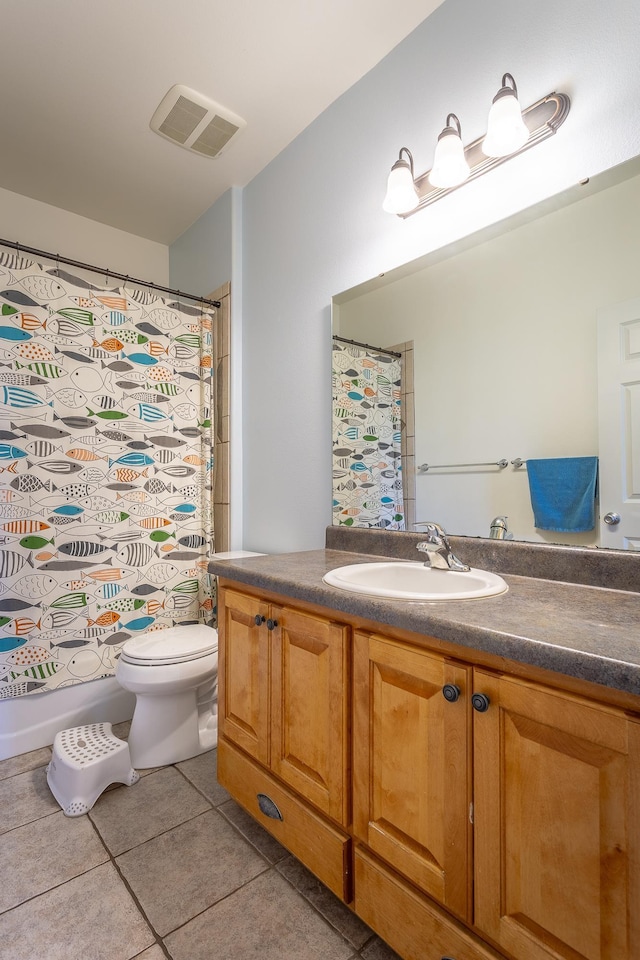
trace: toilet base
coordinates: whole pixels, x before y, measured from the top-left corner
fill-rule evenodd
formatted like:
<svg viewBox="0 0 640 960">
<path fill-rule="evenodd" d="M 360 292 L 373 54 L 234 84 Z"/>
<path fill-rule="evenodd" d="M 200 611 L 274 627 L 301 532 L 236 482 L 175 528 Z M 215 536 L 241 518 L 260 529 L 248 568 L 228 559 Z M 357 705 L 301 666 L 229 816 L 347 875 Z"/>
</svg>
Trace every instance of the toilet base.
<svg viewBox="0 0 640 960">
<path fill-rule="evenodd" d="M 179 694 L 174 693 L 170 697 L 138 695 L 128 740 L 131 762 L 134 768 L 149 768 L 173 764 L 194 757 L 211 749 L 217 745 L 217 702 L 196 705 L 195 690 L 189 690 Z"/>
</svg>

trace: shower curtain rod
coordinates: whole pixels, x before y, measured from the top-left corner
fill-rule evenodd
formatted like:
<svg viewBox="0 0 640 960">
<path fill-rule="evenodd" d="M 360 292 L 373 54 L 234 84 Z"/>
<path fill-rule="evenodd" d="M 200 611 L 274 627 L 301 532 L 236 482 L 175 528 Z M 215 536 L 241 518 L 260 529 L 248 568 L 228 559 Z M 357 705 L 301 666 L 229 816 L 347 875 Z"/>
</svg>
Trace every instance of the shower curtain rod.
<svg viewBox="0 0 640 960">
<path fill-rule="evenodd" d="M 401 358 L 402 354 L 398 352 L 364 343 L 342 337 L 337 335 L 333 335 L 332 339 L 357 346 L 377 352 L 393 356 L 397 358 Z"/>
<path fill-rule="evenodd" d="M 117 279 L 161 292 L 176 295 L 179 299 L 184 298 L 196 301 L 201 304 L 218 308 L 222 305 L 220 301 L 208 299 L 163 286 L 106 269 L 45 251 L 23 245 L 17 241 L 10 241 L 0 238 L 0 245 L 15 249 L 17 254 L 25 253 L 55 261 L 59 265 L 60 263 L 104 275 L 108 283 L 109 278 Z"/>
</svg>

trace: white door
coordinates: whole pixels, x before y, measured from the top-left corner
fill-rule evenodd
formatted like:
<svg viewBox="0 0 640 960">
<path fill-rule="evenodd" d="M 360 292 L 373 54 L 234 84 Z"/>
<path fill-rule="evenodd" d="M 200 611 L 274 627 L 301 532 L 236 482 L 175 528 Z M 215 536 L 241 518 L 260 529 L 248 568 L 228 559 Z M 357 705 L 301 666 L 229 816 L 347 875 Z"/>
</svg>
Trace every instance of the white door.
<svg viewBox="0 0 640 960">
<path fill-rule="evenodd" d="M 598 343 L 600 495 L 600 544 L 604 547 L 640 550 L 640 298 L 603 308 L 598 315 Z"/>
</svg>

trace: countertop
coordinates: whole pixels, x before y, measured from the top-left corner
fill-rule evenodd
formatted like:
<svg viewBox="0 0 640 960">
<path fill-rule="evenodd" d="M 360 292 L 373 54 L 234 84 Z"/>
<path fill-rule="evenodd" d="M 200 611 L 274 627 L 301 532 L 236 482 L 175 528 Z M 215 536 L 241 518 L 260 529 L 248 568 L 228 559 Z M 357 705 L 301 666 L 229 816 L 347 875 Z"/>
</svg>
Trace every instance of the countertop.
<svg viewBox="0 0 640 960">
<path fill-rule="evenodd" d="M 321 580 L 326 571 L 348 564 L 378 561 L 389 557 L 331 549 L 327 549 L 222 561 L 211 560 L 210 573 L 259 589 L 320 605 L 333 610 L 447 641 L 472 650 L 478 650 L 592 682 L 640 696 L 640 593 L 511 574 L 500 571 L 510 589 L 503 595 L 479 600 L 432 602 L 410 602 L 375 599 L 331 587 Z"/>
</svg>

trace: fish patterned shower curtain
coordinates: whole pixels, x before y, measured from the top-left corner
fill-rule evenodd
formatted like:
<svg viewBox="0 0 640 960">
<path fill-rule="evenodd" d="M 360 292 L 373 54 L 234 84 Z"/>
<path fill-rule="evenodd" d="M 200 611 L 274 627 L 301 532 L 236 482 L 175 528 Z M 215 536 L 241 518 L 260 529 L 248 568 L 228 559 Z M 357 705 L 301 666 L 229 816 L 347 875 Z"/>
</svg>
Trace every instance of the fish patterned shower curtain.
<svg viewBox="0 0 640 960">
<path fill-rule="evenodd" d="M 206 568 L 213 541 L 212 333 L 216 310 L 161 298 L 156 291 L 132 287 L 102 288 L 53 264 L 42 264 L 0 246 L 0 699 L 37 693 L 114 674 L 121 645 L 132 636 L 186 622 L 213 622 L 215 611 L 214 584 Z"/>
<path fill-rule="evenodd" d="M 401 440 L 401 360 L 393 356 L 334 340 L 332 356 L 333 406 L 333 524 L 399 530 L 405 530 L 402 479 Z"/>
</svg>

